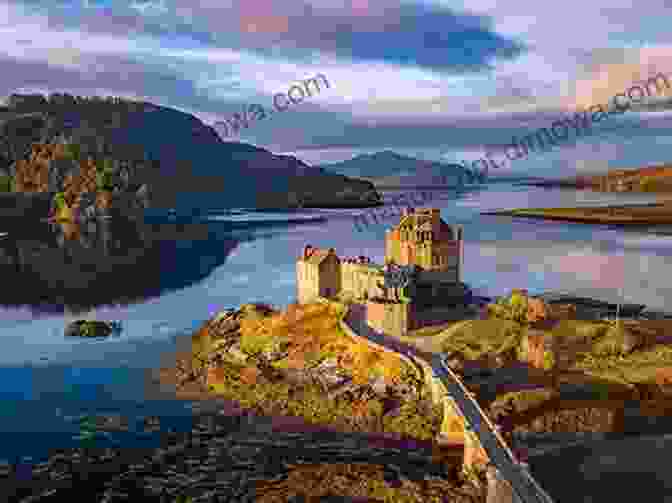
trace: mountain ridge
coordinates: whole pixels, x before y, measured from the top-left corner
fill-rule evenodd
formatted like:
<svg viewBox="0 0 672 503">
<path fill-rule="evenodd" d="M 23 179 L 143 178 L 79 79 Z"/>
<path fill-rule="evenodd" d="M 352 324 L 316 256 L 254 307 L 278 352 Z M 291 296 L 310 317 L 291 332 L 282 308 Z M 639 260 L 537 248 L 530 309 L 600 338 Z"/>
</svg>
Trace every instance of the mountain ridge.
<svg viewBox="0 0 672 503">
<path fill-rule="evenodd" d="M 432 185 L 458 187 L 468 183 L 483 182 L 484 178 L 482 174 L 470 170 L 459 164 L 425 160 L 400 154 L 392 150 L 387 149 L 379 152 L 358 155 L 351 159 L 334 163 L 318 165 L 323 169 L 349 176 L 354 176 L 372 182 L 376 188 L 395 186 L 428 186 Z"/>
<path fill-rule="evenodd" d="M 116 157 L 146 160 L 136 182 L 150 187 L 152 208 L 237 208 L 284 209 L 296 206 L 313 207 L 367 207 L 380 205 L 380 196 L 371 183 L 328 172 L 311 166 L 292 156 L 275 154 L 262 148 L 243 143 L 222 141 L 215 129 L 188 113 L 147 102 L 132 101 L 114 97 L 81 97 L 52 92 L 49 96 L 12 94 L 8 97 L 6 106 L 0 109 L 0 175 L 9 173 L 12 165 L 26 156 L 34 143 L 47 143 L 67 140 L 90 146 L 94 152 L 106 147 Z"/>
</svg>

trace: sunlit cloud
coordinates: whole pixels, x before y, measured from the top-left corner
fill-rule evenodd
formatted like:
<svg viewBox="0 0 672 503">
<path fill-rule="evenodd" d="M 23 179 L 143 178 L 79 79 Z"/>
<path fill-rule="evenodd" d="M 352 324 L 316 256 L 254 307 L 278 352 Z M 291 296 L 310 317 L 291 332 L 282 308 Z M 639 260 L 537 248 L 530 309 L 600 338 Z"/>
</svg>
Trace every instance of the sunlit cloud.
<svg viewBox="0 0 672 503">
<path fill-rule="evenodd" d="M 429 0 L 395 3 L 390 0 L 298 0 L 287 2 L 268 0 L 105 0 L 40 2 L 0 0 L 0 63 L 4 69 L 1 93 L 19 90 L 68 91 L 91 95 L 103 91 L 126 97 L 137 97 L 189 112 L 211 124 L 253 102 L 271 107 L 273 94 L 284 92 L 296 82 L 322 73 L 331 85 L 282 117 L 244 132 L 242 140 L 284 151 L 326 151 L 330 149 L 372 151 L 380 147 L 413 150 L 441 158 L 509 142 L 516 128 L 542 127 L 549 116 L 607 101 L 658 70 L 672 75 L 672 35 L 666 23 L 668 8 L 663 0 L 647 1 L 646 17 L 628 0 L 541 4 L 527 0 L 512 0 L 504 3 L 491 0 Z M 559 153 L 544 153 L 536 169 L 562 164 L 576 170 L 576 160 L 599 158 L 599 151 L 570 145 Z M 661 132 L 647 126 L 632 136 L 640 146 Z M 662 143 L 650 141 L 642 157 L 664 158 Z M 625 137 L 604 137 L 603 152 L 610 152 L 606 144 L 625 141 Z M 644 149 L 631 143 L 627 155 Z"/>
</svg>

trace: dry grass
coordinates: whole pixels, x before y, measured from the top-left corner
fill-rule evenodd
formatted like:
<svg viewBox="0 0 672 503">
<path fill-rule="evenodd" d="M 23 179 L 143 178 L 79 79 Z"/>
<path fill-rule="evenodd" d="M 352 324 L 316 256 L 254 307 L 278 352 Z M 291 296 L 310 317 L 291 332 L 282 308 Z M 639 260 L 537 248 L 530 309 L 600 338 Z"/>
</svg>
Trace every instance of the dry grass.
<svg viewBox="0 0 672 503">
<path fill-rule="evenodd" d="M 440 324 L 426 327 L 415 330 L 409 332 L 408 338 L 425 337 L 432 337 L 441 333 L 460 322 L 454 321 L 449 322 Z"/>
<path fill-rule="evenodd" d="M 398 338 L 404 342 L 411 344 L 426 352 L 461 353 L 467 360 L 476 360 L 484 356 L 501 354 L 510 350 L 519 343 L 520 337 L 517 333 L 518 324 L 510 320 L 494 319 L 486 320 L 465 320 L 454 322 L 438 327 L 428 327 L 414 332 L 407 336 Z"/>
<path fill-rule="evenodd" d="M 506 393 L 498 396 L 494 402 L 490 405 L 490 410 L 495 416 L 503 414 L 507 415 L 511 413 L 520 413 L 538 406 L 550 400 L 558 394 L 556 390 L 549 388 L 547 389 L 528 390 Z"/>
<path fill-rule="evenodd" d="M 469 320 L 455 325 L 436 337 L 442 351 L 449 354 L 457 353 L 463 355 L 466 360 L 476 360 L 486 356 L 494 356 L 508 352 L 519 346 L 521 337 L 518 324 L 510 320 L 494 319 L 485 320 Z"/>
<path fill-rule="evenodd" d="M 657 337 L 664 337 L 670 326 L 669 321 L 640 320 L 636 321 L 624 322 L 626 328 L 641 337 L 645 345 L 641 348 L 624 355 L 616 354 L 602 355 L 595 352 L 583 355 L 572 368 L 589 375 L 619 382 L 628 386 L 633 384 L 654 381 L 661 367 L 667 367 L 672 366 L 672 344 L 663 344 L 664 340 L 655 341 Z M 597 345 L 603 346 L 619 336 L 616 330 L 609 330 L 602 336 L 597 338 Z"/>
<path fill-rule="evenodd" d="M 502 213 L 514 216 L 553 218 L 602 223 L 672 223 L 672 211 L 669 206 L 662 205 L 646 207 L 639 206 L 635 207 L 587 208 L 535 208 L 510 210 Z"/>
<path fill-rule="evenodd" d="M 335 464 L 313 464 L 291 465 L 288 478 L 277 482 L 265 481 L 258 483 L 256 503 L 283 503 L 302 496 L 306 502 L 318 502 L 328 496 L 356 498 L 360 501 L 394 503 L 442 503 L 446 501 L 461 503 L 485 501 L 483 491 L 469 486 L 457 488 L 462 484 L 456 481 L 433 478 L 419 481 L 402 478 L 397 484 L 385 482 L 383 467 L 379 465 L 333 463 Z"/>
<path fill-rule="evenodd" d="M 288 353 L 287 357 L 279 361 L 275 365 L 282 368 L 311 368 L 327 358 L 335 358 L 344 371 L 352 375 L 355 382 L 365 383 L 374 375 L 383 377 L 388 383 L 397 382 L 406 365 L 396 354 L 373 350 L 363 342 L 353 341 L 340 327 L 339 322 L 345 311 L 345 305 L 334 302 L 303 305 L 291 305 L 284 313 L 277 313 L 265 318 L 247 319 L 241 320 L 241 346 L 243 350 L 256 347 L 262 351 L 284 344 Z"/>
<path fill-rule="evenodd" d="M 551 332 L 552 335 L 558 335 L 566 337 L 576 337 L 587 338 L 593 340 L 605 335 L 609 327 L 609 323 L 598 321 L 574 320 L 561 320 L 553 329 Z"/>
</svg>

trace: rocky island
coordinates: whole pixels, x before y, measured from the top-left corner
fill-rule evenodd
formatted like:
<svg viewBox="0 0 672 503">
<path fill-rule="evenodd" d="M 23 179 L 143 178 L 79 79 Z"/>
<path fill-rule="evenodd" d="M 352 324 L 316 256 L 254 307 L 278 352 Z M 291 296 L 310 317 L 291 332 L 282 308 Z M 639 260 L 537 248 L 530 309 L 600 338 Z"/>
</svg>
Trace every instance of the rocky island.
<svg viewBox="0 0 672 503">
<path fill-rule="evenodd" d="M 652 417 L 660 417 L 671 408 L 668 388 L 670 357 L 669 320 L 643 318 L 644 305 L 628 306 L 620 313 L 628 319 L 606 319 L 599 302 L 529 295 L 525 290 L 515 290 L 478 310 L 465 310 L 457 292 L 461 257 L 460 232 L 444 223 L 433 209 L 405 212 L 398 226 L 386 234 L 386 267 L 391 276 L 364 258 L 341 258 L 333 251 L 306 246 L 297 262 L 298 301 L 282 310 L 259 304 L 245 304 L 238 310 L 225 310 L 204 324 L 192 338 L 190 351 L 164 373 L 165 383 L 171 377 L 179 392 L 224 398 L 280 424 L 286 418 L 300 419 L 299 429 L 322 426 L 344 433 L 360 432 L 378 436 L 388 442 L 408 442 L 406 449 L 429 448 L 440 460 L 445 454 L 445 442 L 461 452 L 463 480 L 453 472 L 447 479 L 460 490 L 473 485 L 498 495 L 499 487 L 473 426 L 435 391 L 436 367 L 430 375 L 417 360 L 433 361 L 432 355 L 441 355 L 501 438 L 519 461 L 534 460 L 544 467 L 545 454 L 594 440 L 620 440 L 624 435 L 651 431 Z M 387 281 L 398 276 L 395 263 L 411 260 L 415 269 L 404 283 Z M 431 300 L 436 289 L 422 290 L 422 281 L 436 284 L 441 278 L 443 311 Z M 409 252 L 408 246 L 430 247 L 439 258 Z M 550 473 L 542 472 L 544 486 L 553 486 L 555 495 L 563 489 L 549 481 Z M 453 275 L 439 269 L 452 267 Z M 377 274 L 386 281 L 375 282 Z M 453 284 L 452 299 L 447 294 Z"/>
</svg>

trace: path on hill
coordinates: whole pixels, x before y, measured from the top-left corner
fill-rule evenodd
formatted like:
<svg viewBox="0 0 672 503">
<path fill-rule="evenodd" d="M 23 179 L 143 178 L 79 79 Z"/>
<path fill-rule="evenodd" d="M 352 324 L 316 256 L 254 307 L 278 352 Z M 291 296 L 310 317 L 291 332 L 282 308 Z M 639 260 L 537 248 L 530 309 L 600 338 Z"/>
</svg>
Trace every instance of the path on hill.
<svg viewBox="0 0 672 503">
<path fill-rule="evenodd" d="M 508 481 L 517 495 L 523 503 L 552 503 L 551 499 L 533 479 L 527 468 L 520 464 L 506 444 L 494 425 L 477 403 L 474 396 L 469 392 L 459 378 L 444 362 L 440 354 L 426 353 L 395 338 L 375 331 L 366 322 L 366 306 L 358 304 L 351 306 L 344 320 L 356 334 L 407 356 L 422 359 L 431 366 L 435 376 L 439 377 L 460 409 L 470 427 L 477 435 L 490 460 L 504 479 Z"/>
</svg>

